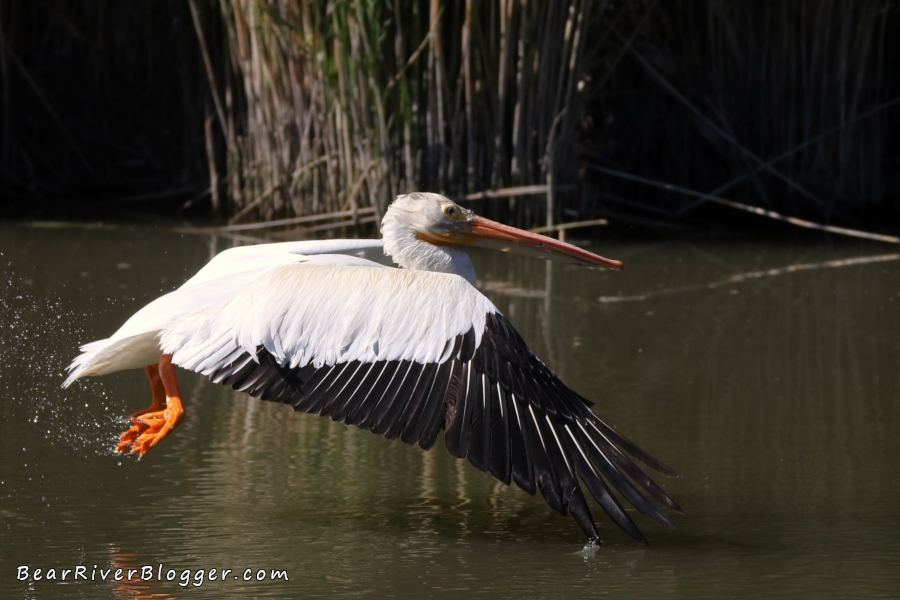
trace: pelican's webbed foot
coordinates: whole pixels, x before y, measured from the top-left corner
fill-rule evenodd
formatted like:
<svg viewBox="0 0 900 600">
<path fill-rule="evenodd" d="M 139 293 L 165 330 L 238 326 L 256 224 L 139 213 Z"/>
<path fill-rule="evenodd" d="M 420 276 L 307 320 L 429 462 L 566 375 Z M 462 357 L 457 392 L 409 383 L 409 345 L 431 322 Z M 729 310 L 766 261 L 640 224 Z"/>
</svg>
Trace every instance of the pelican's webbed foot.
<svg viewBox="0 0 900 600">
<path fill-rule="evenodd" d="M 116 452 L 125 452 L 136 453 L 141 457 L 168 435 L 184 418 L 184 410 L 174 368 L 171 362 L 171 355 L 162 355 L 159 364 L 146 367 L 146 371 L 153 390 L 153 405 L 147 409 L 132 414 L 133 426 L 121 434 L 119 443 L 116 448 Z"/>
</svg>

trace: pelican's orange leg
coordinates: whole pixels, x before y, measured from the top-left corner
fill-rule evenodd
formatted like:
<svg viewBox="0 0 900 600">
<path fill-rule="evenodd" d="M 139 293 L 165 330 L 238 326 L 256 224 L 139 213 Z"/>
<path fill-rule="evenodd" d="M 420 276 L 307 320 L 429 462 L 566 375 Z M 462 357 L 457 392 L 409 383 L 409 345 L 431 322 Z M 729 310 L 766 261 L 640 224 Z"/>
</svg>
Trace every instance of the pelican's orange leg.
<svg viewBox="0 0 900 600">
<path fill-rule="evenodd" d="M 183 404 L 171 355 L 162 355 L 159 364 L 147 367 L 147 373 L 153 389 L 153 407 L 133 414 L 134 426 L 122 434 L 116 450 L 121 453 L 129 449 L 131 453 L 138 453 L 141 457 L 165 437 L 180 423 L 184 416 Z"/>
<path fill-rule="evenodd" d="M 122 433 L 120 437 L 120 441 L 115 452 L 124 452 L 129 449 L 141 433 L 146 430 L 149 426 L 136 418 L 140 416 L 152 412 L 158 412 L 164 409 L 166 405 L 166 393 L 159 372 L 159 364 L 146 366 L 145 370 L 151 385 L 153 395 L 151 407 L 136 412 L 132 414 L 132 418 L 134 425 L 128 430 Z"/>
</svg>

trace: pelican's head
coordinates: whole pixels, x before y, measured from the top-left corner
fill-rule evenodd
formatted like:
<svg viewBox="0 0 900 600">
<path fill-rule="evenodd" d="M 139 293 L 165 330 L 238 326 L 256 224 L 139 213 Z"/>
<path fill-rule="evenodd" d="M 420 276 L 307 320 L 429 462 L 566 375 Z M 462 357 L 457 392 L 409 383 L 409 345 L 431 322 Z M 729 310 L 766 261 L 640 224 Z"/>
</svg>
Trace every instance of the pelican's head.
<svg viewBox="0 0 900 600">
<path fill-rule="evenodd" d="M 382 223 L 386 252 L 397 259 L 401 250 L 402 240 L 406 238 L 408 246 L 412 238 L 431 247 L 446 248 L 461 245 L 478 246 L 567 262 L 573 264 L 619 270 L 623 269 L 622 262 L 602 257 L 567 243 L 545 236 L 508 226 L 486 219 L 438 194 L 421 192 L 398 196 L 388 209 Z M 399 261 L 404 266 L 409 266 Z"/>
</svg>

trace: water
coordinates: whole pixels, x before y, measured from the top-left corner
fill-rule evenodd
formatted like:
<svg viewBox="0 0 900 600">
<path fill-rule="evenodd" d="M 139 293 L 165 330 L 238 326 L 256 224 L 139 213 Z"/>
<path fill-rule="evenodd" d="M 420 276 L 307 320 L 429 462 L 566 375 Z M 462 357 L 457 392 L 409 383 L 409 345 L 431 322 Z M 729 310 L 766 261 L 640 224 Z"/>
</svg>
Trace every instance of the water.
<svg viewBox="0 0 900 600">
<path fill-rule="evenodd" d="M 324 419 L 251 399 L 186 372 L 179 374 L 188 415 L 179 429 L 141 461 L 110 452 L 130 413 L 149 404 L 150 388 L 142 371 L 113 374 L 60 389 L 64 370 L 79 344 L 106 336 L 145 302 L 177 286 L 231 241 L 153 231 L 20 228 L 0 227 L 0 392 L 3 409 L 0 448 L 0 598 L 441 597 L 472 597 L 833 598 L 900 598 L 900 465 L 900 341 L 900 262 L 892 247 L 851 242 L 629 241 L 594 243 L 589 249 L 627 263 L 625 273 L 600 272 L 500 254 L 474 253 L 482 287 L 535 350 L 568 385 L 596 402 L 596 412 L 685 477 L 661 482 L 686 510 L 670 531 L 636 517 L 652 546 L 637 546 L 594 508 L 604 546 L 591 557 L 582 555 L 583 536 L 571 518 L 449 456 L 441 442 L 429 453 Z M 175 574 L 174 582 L 101 582 L 99 570 L 161 565 Z M 94 581 L 16 581 L 18 565 L 61 571 L 83 564 Z M 225 581 L 194 581 L 196 569 L 232 569 Z M 271 580 L 271 570 L 286 570 L 288 580 Z M 177 578 L 190 569 L 189 590 Z"/>
</svg>

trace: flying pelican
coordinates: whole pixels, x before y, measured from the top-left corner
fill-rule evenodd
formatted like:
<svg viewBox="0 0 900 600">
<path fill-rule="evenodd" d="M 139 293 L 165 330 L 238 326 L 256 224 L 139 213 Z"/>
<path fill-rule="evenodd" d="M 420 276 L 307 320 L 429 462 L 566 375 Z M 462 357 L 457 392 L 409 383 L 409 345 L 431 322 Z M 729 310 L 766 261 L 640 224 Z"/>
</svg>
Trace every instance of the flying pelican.
<svg viewBox="0 0 900 600">
<path fill-rule="evenodd" d="M 442 429 L 448 451 L 508 484 L 513 481 L 532 496 L 538 488 L 548 505 L 562 514 L 570 513 L 592 543 L 599 538 L 578 478 L 615 524 L 641 543 L 647 541 L 610 490 L 614 488 L 648 519 L 668 527 L 672 522 L 636 488 L 679 513 L 681 508 L 633 462 L 629 455 L 666 477 L 679 476 L 605 423 L 590 410 L 590 402 L 568 388 L 538 359 L 496 307 L 474 287 L 476 273 L 468 256 L 459 246 L 471 245 L 518 252 L 588 266 L 622 270 L 622 262 L 606 259 L 566 243 L 487 220 L 435 193 L 414 193 L 399 196 L 387 210 L 382 223 L 383 239 L 287 242 L 234 248 L 221 252 L 185 284 L 142 308 L 109 338 L 82 345 L 64 387 L 82 377 L 144 366 L 153 392 L 152 406 L 132 415 L 133 426 L 122 434 L 116 451 L 144 455 L 178 426 L 185 414 L 174 368 L 175 364 L 260 399 L 289 404 L 296 410 L 324 416 L 429 450 Z M 401 270 L 339 253 L 381 248 Z"/>
</svg>

